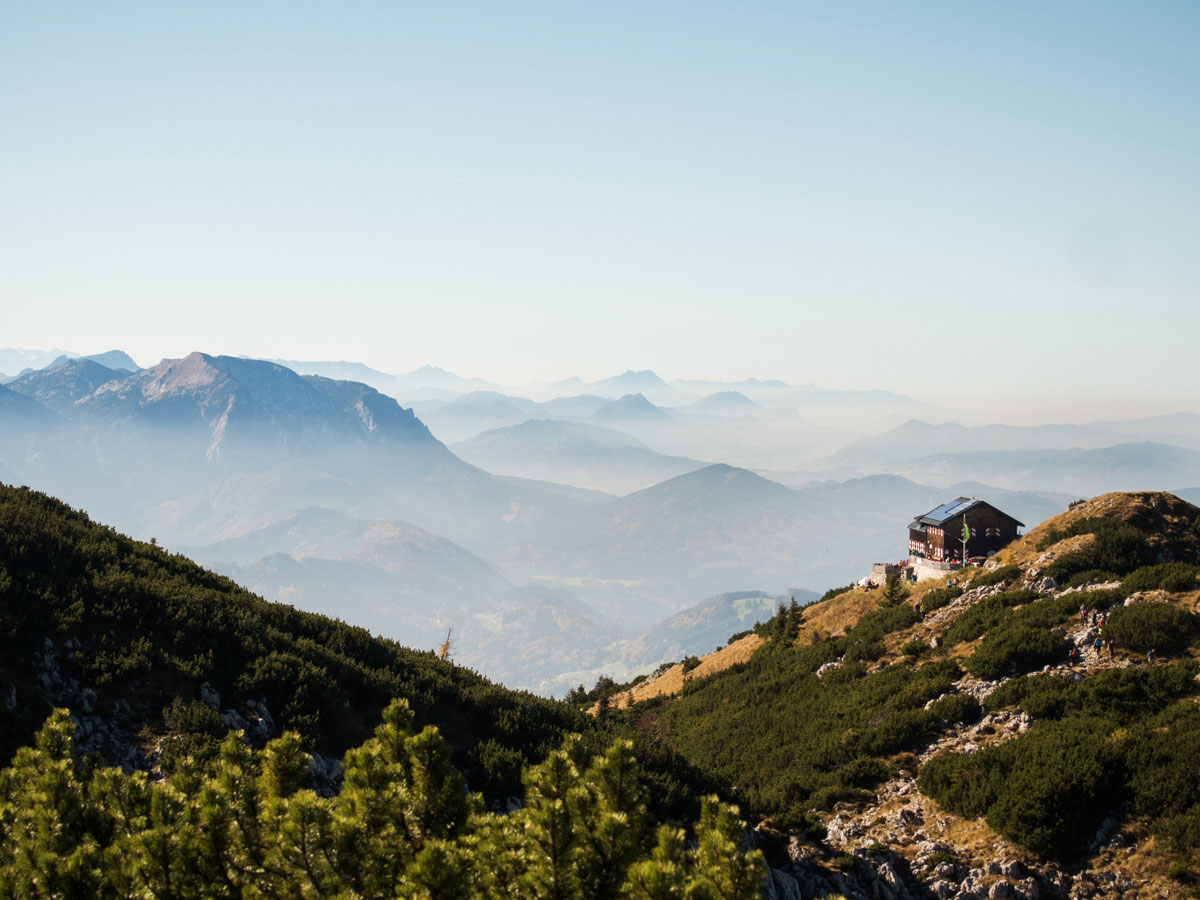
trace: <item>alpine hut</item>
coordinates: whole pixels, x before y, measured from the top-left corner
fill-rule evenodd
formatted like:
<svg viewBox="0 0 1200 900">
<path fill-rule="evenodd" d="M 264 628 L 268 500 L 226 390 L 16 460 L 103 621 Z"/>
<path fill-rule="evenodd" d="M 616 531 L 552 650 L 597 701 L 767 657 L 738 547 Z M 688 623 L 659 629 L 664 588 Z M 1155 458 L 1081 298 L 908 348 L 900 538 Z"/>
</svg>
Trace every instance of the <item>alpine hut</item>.
<svg viewBox="0 0 1200 900">
<path fill-rule="evenodd" d="M 914 562 L 942 564 L 958 563 L 967 559 L 992 555 L 1017 537 L 1024 524 L 985 501 L 972 498 L 960 497 L 917 517 L 909 526 L 909 553 Z"/>
</svg>

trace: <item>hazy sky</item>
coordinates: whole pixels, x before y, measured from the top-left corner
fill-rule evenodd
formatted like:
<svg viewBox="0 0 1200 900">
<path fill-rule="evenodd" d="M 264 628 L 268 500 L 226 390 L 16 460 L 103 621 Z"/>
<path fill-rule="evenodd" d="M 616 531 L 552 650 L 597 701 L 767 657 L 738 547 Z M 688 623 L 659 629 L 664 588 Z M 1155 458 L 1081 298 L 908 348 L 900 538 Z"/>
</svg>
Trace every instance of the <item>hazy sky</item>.
<svg viewBox="0 0 1200 900">
<path fill-rule="evenodd" d="M 1150 411 L 1196 407 L 1200 197 L 1200 3 L 702 3 L 12 3 L 0 31 L 0 347 L 124 348 L 143 364 L 195 350 L 274 357 L 359 360 L 394 373 L 428 363 L 508 383 L 652 367 L 665 377 L 772 378 L 842 387 L 887 387 L 932 400 L 957 391 L 1007 402 L 1034 391 L 1097 396 Z"/>
</svg>

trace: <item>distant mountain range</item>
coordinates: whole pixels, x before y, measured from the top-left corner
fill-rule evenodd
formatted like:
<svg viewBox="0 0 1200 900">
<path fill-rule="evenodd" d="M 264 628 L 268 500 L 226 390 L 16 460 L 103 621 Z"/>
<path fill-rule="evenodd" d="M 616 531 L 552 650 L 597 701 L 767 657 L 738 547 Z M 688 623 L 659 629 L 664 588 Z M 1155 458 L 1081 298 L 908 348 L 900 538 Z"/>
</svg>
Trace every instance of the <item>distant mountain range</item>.
<svg viewBox="0 0 1200 900">
<path fill-rule="evenodd" d="M 2 377 L 5 381 L 10 380 L 27 371 L 43 368 L 61 356 L 68 355 L 65 351 L 57 349 L 51 350 L 31 350 L 12 348 L 0 349 L 0 372 L 9 373 Z"/>
<path fill-rule="evenodd" d="M 540 419 L 531 419 L 518 424 L 485 432 L 468 441 L 452 444 L 449 448 L 463 459 L 493 473 L 581 486 L 623 495 L 639 490 L 681 474 L 703 468 L 707 463 L 657 453 L 635 438 L 616 430 L 583 423 Z"/>
<path fill-rule="evenodd" d="M 738 465 L 703 463 L 700 457 L 767 464 L 790 460 L 835 433 L 798 415 L 778 416 L 745 391 L 711 391 L 683 406 L 664 408 L 640 390 L 611 397 L 592 392 L 540 401 L 484 389 L 419 402 L 419 415 L 376 387 L 252 359 L 195 353 L 129 373 L 90 359 L 57 360 L 0 388 L 0 477 L 44 489 L 138 536 L 183 549 L 268 596 L 355 621 L 417 646 L 432 646 L 453 626 L 465 662 L 517 686 L 556 692 L 609 665 L 633 668 L 685 644 L 646 637 L 637 652 L 621 650 L 665 623 L 701 598 L 750 590 L 771 598 L 796 586 L 817 591 L 858 578 L 870 563 L 903 556 L 909 519 L 960 493 L 988 499 L 1030 526 L 1055 513 L 1097 481 L 1160 480 L 1137 486 L 1179 488 L 1200 485 L 1200 453 L 1164 444 L 1134 444 L 1115 426 L 1063 426 L 1031 430 L 907 424 L 823 458 L 824 467 L 790 487 Z M 879 429 L 912 400 L 884 392 L 828 392 L 768 386 L 776 397 L 800 396 L 843 412 L 858 406 Z M 1092 449 L 1028 449 L 1108 436 L 1125 443 Z M 466 385 L 451 374 L 424 368 L 402 377 Z M 468 436 L 450 449 L 438 438 L 455 422 Z M 655 384 L 653 373 L 630 372 L 620 386 Z M 1180 418 L 1156 424 L 1180 431 L 1190 423 Z M 473 429 L 486 420 L 503 423 L 481 434 Z M 993 441 L 1012 449 L 972 450 Z M 697 617 L 696 634 L 709 639 Z"/>
<path fill-rule="evenodd" d="M 933 455 L 893 466 L 893 471 L 911 478 L 919 477 L 933 483 L 943 483 L 954 480 L 977 480 L 1004 487 L 1063 492 L 1088 496 L 1110 490 L 1129 491 L 1160 490 L 1172 491 L 1200 484 L 1200 452 L 1164 444 L 1141 442 L 1120 444 L 1097 449 L 980 451 Z"/>
<path fill-rule="evenodd" d="M 851 443 L 831 457 L 836 462 L 877 467 L 881 465 L 931 456 L 934 450 L 938 455 L 974 451 L 1093 449 L 1125 442 L 1129 437 L 1114 430 L 1075 425 L 1048 425 L 1024 427 L 997 425 L 968 427 L 953 423 L 933 424 L 914 419 L 886 432 Z"/>
<path fill-rule="evenodd" d="M 946 485 L 965 480 L 1014 489 L 1028 489 L 1088 495 L 1113 490 L 1173 490 L 1200 483 L 1200 414 L 1183 413 L 1135 421 L 1033 426 L 936 424 L 914 419 L 872 436 L 857 440 L 798 473 L 780 473 L 781 479 L 797 484 L 807 477 L 845 478 L 869 472 L 888 472 L 926 483 Z"/>
<path fill-rule="evenodd" d="M 28 373 L 8 383 L 8 388 L 53 410 L 61 410 L 92 394 L 103 385 L 126 377 L 136 370 L 116 370 L 90 359 L 83 358 L 69 359 L 61 357 L 54 363 L 43 369 Z"/>
<path fill-rule="evenodd" d="M 549 387 L 552 393 L 561 395 L 589 393 L 611 398 L 615 398 L 631 394 L 640 394 L 657 404 L 672 405 L 689 400 L 687 394 L 668 384 L 654 372 L 649 370 L 634 371 L 629 369 L 623 374 L 593 382 L 584 382 L 577 377 L 553 383 Z"/>
<path fill-rule="evenodd" d="M 699 412 L 744 414 L 749 411 L 763 409 L 760 405 L 739 391 L 719 391 L 708 395 L 700 400 L 688 405 L 686 409 Z"/>
<path fill-rule="evenodd" d="M 6 383 L 33 372 L 45 369 L 55 369 L 71 361 L 78 360 L 94 362 L 106 368 L 127 373 L 135 372 L 140 368 L 124 351 L 112 350 L 88 356 L 80 356 L 59 351 L 27 351 L 26 350 L 0 350 L 0 372 L 13 371 L 15 375 L 0 375 L 0 383 Z"/>
</svg>

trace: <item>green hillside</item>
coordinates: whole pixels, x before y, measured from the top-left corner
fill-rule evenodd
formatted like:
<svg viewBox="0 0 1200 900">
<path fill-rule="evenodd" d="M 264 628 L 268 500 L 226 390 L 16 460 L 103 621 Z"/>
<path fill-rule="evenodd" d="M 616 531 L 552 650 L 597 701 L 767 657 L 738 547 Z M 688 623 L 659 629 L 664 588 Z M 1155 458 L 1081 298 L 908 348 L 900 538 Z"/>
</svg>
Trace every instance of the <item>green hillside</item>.
<svg viewBox="0 0 1200 900">
<path fill-rule="evenodd" d="M 11 725 L 0 733 L 0 762 L 10 759 L 17 748 L 29 744 L 54 705 L 69 707 L 81 724 L 81 748 L 128 769 L 167 769 L 187 755 L 214 759 L 230 720 L 266 738 L 288 730 L 298 734 L 303 748 L 334 758 L 369 738 L 388 702 L 400 696 L 408 702 L 417 728 L 435 724 L 452 749 L 454 763 L 491 805 L 522 794 L 521 767 L 540 762 L 571 733 L 582 734 L 586 745 L 598 753 L 612 738 L 601 725 L 565 704 L 503 688 L 467 670 L 337 621 L 263 600 L 178 555 L 122 535 L 51 498 L 31 490 L 0 486 L 0 695 Z M 656 813 L 694 815 L 698 796 L 715 786 L 670 754 L 639 742 L 638 753 Z M 202 692 L 220 699 L 217 708 L 203 701 Z"/>
<path fill-rule="evenodd" d="M 1178 881 L 1200 871 L 1200 685 L 1200 619 L 1200 509 L 1168 494 L 1101 496 L 1043 525 L 1004 552 L 1005 566 L 963 572 L 960 585 L 897 585 L 894 592 L 852 590 L 811 605 L 799 620 L 775 619 L 761 631 L 768 640 L 750 659 L 708 678 L 687 681 L 681 693 L 605 712 L 632 732 L 651 733 L 694 764 L 734 785 L 745 809 L 771 819 L 777 828 L 819 835 L 848 816 L 863 835 L 843 846 L 880 847 L 897 828 L 882 824 L 897 795 L 919 798 L 927 826 L 933 813 L 949 835 L 955 821 L 984 823 L 1029 859 L 1080 865 L 1096 858 L 1099 836 L 1118 834 L 1140 854 L 1167 858 Z M 838 605 L 850 608 L 870 597 L 875 608 L 832 636 L 803 622 L 835 619 Z M 920 864 L 919 839 L 908 835 L 911 863 Z M 1088 624 L 1080 624 L 1080 605 L 1089 607 Z"/>
</svg>

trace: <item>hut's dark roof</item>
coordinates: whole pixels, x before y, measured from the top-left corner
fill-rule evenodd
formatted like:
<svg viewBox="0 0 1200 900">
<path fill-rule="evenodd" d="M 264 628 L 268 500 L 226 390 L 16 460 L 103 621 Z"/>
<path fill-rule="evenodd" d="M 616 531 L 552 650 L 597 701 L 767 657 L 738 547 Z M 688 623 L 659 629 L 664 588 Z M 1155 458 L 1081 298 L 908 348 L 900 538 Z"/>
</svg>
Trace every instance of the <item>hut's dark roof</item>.
<svg viewBox="0 0 1200 900">
<path fill-rule="evenodd" d="M 918 517 L 909 526 L 910 530 L 923 531 L 928 525 L 938 526 L 955 517 L 966 512 L 980 504 L 987 505 L 1019 526 L 1024 527 L 1023 523 L 997 509 L 984 501 L 972 498 L 960 497 L 952 501 L 942 504 L 924 515 Z"/>
</svg>

